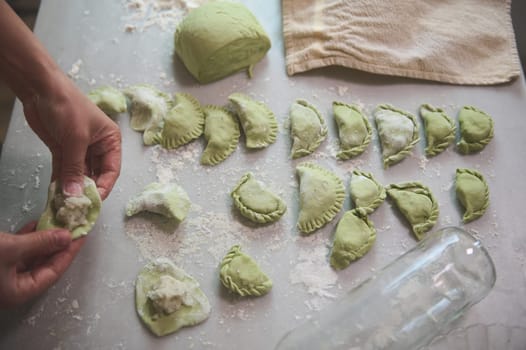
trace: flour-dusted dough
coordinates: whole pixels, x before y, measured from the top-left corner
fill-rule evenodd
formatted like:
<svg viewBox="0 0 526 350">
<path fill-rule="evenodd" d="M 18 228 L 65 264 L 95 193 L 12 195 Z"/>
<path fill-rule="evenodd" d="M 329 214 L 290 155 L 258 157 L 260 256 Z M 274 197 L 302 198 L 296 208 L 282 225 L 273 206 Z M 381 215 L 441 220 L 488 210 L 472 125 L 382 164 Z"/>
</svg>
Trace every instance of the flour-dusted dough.
<svg viewBox="0 0 526 350">
<path fill-rule="evenodd" d="M 332 106 L 334 117 L 338 127 L 340 147 L 340 150 L 337 154 L 337 158 L 341 160 L 346 160 L 356 156 L 364 152 L 369 144 L 372 136 L 372 128 L 366 116 L 360 108 L 356 105 L 351 105 L 341 102 L 334 101 Z"/>
<path fill-rule="evenodd" d="M 364 214 L 369 214 L 382 204 L 386 197 L 386 192 L 384 187 L 375 179 L 371 173 L 354 170 L 350 182 L 350 195 L 356 210 L 357 210 Z"/>
<path fill-rule="evenodd" d="M 183 327 L 196 325 L 207 319 L 211 309 L 208 299 L 201 289 L 198 282 L 184 271 L 174 265 L 172 261 L 166 258 L 160 258 L 147 264 L 139 274 L 136 281 L 135 300 L 137 313 L 148 329 L 158 336 L 163 336 L 175 332 Z"/>
<path fill-rule="evenodd" d="M 95 104 L 106 114 L 111 117 L 117 114 L 127 112 L 127 107 L 126 98 L 123 93 L 119 90 L 111 86 L 102 86 L 89 92 L 87 96 L 91 101 Z"/>
<path fill-rule="evenodd" d="M 201 164 L 206 165 L 215 165 L 222 162 L 236 150 L 240 135 L 240 128 L 236 117 L 226 109 L 221 107 L 209 105 L 204 107 L 205 119 L 204 136 L 207 142 L 206 147 L 201 157 Z"/>
<path fill-rule="evenodd" d="M 302 99 L 297 99 L 292 105 L 290 109 L 290 130 L 292 142 L 291 155 L 293 159 L 306 156 L 314 152 L 326 138 L 328 130 L 324 118 L 317 108 L 306 101 Z"/>
<path fill-rule="evenodd" d="M 179 25 L 175 33 L 175 51 L 191 74 L 201 83 L 207 83 L 224 77 L 241 70 L 248 68 L 250 76 L 254 65 L 262 59 L 271 46 L 270 39 L 256 18 L 243 4 L 229 1 L 211 1 L 190 12 Z"/>
<path fill-rule="evenodd" d="M 98 190 L 94 181 L 88 177 L 84 177 L 84 185 L 82 196 L 65 196 L 58 181 L 52 182 L 49 187 L 46 207 L 37 224 L 37 230 L 42 230 L 54 228 L 67 228 L 72 234 L 72 238 L 76 239 L 87 234 L 91 229 L 95 223 L 99 215 L 102 202 Z"/>
</svg>

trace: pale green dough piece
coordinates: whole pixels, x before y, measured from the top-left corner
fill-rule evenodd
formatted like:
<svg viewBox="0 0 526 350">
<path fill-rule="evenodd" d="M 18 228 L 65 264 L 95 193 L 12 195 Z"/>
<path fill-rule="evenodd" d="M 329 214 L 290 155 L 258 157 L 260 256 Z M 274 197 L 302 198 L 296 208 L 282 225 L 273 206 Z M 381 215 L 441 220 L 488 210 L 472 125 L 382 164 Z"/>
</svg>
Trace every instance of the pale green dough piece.
<svg viewBox="0 0 526 350">
<path fill-rule="evenodd" d="M 206 165 L 215 165 L 221 162 L 234 152 L 237 147 L 240 134 L 239 124 L 235 116 L 224 108 L 213 106 L 204 106 L 205 118 L 204 136 L 207 141 L 207 145 L 201 157 L 201 164 Z"/>
<path fill-rule="evenodd" d="M 330 257 L 330 265 L 336 269 L 344 269 L 353 261 L 365 255 L 370 250 L 376 239 L 376 230 L 372 222 L 368 218 L 366 214 L 355 209 L 346 212 L 341 218 L 336 228 L 333 244 Z"/>
<path fill-rule="evenodd" d="M 364 152 L 371 141 L 372 129 L 368 119 L 357 105 L 350 105 L 340 102 L 335 101 L 332 105 L 334 117 L 338 126 L 340 146 L 340 150 L 337 154 L 337 158 L 341 160 L 346 160 L 356 156 Z"/>
<path fill-rule="evenodd" d="M 270 40 L 263 28 L 253 14 L 241 3 L 222 1 L 211 1 L 191 11 L 180 23 L 175 33 L 175 51 L 191 74 L 201 83 L 207 83 L 224 77 L 241 70 L 248 68 L 250 77 L 252 73 L 252 67 L 265 56 L 271 45 Z"/>
<path fill-rule="evenodd" d="M 365 215 L 372 213 L 377 208 L 382 204 L 386 197 L 386 192 L 384 187 L 379 183 L 376 180 L 371 173 L 354 170 L 350 182 L 350 195 L 356 209 Z"/>
<path fill-rule="evenodd" d="M 130 126 L 136 131 L 143 131 L 143 141 L 145 145 L 153 145 L 158 139 L 163 127 L 164 119 L 168 111 L 172 107 L 173 102 L 168 95 L 147 84 L 138 84 L 127 88 L 124 93 L 130 100 Z"/>
<path fill-rule="evenodd" d="M 164 119 L 164 124 L 161 132 L 158 136 L 157 143 L 161 144 L 164 148 L 171 149 L 176 148 L 188 143 L 202 135 L 204 128 L 205 118 L 204 113 L 198 100 L 191 95 L 186 93 L 175 93 L 175 106 L 168 111 Z"/>
<path fill-rule="evenodd" d="M 435 224 L 438 218 L 439 212 L 438 205 L 430 189 L 418 182 L 406 182 L 408 183 L 392 184 L 387 187 L 387 193 L 394 201 L 400 211 L 411 225 L 413 232 L 419 241 L 424 237 L 424 233 L 430 230 Z"/>
<path fill-rule="evenodd" d="M 234 245 L 229 251 L 223 259 L 220 266 L 220 279 L 222 284 L 231 291 L 241 296 L 253 296 L 257 297 L 268 293 L 271 289 L 273 285 L 271 279 L 263 272 L 255 261 L 249 256 L 241 252 L 240 245 Z"/>
<path fill-rule="evenodd" d="M 278 131 L 278 125 L 274 114 L 264 103 L 255 100 L 247 95 L 239 93 L 234 93 L 229 96 L 229 100 L 233 105 L 245 134 L 246 142 L 246 146 L 249 148 L 264 148 L 275 142 Z"/>
<path fill-rule="evenodd" d="M 434 107 L 428 104 L 423 104 L 420 108 L 420 115 L 424 123 L 424 131 L 426 136 L 427 144 L 425 150 L 427 156 L 433 156 L 438 154 L 445 150 L 455 139 L 455 132 L 456 128 L 454 123 L 448 115 L 442 109 Z"/>
<path fill-rule="evenodd" d="M 494 132 L 493 119 L 483 111 L 472 106 L 464 106 L 460 111 L 458 116 L 460 132 L 460 140 L 457 144 L 457 147 L 460 153 L 466 154 L 473 153 L 480 151 L 490 142 L 493 137 Z"/>
<path fill-rule="evenodd" d="M 39 219 L 36 230 L 45 230 L 55 228 L 64 228 L 69 230 L 72 234 L 72 239 L 76 239 L 88 234 L 94 225 L 99 215 L 102 203 L 98 190 L 94 181 L 90 178 L 85 176 L 83 185 L 84 185 L 82 196 L 72 196 L 68 197 L 63 195 L 60 184 L 56 181 L 52 182 L 49 187 L 46 207 Z"/>
<path fill-rule="evenodd" d="M 290 122 L 292 143 L 291 156 L 293 159 L 306 156 L 314 152 L 320 145 L 327 135 L 327 127 L 324 119 L 319 111 L 305 100 L 299 99 L 292 104 L 290 111 Z"/>
<path fill-rule="evenodd" d="M 489 205 L 489 188 L 482 174 L 474 170 L 468 169 L 460 168 L 456 170 L 456 190 L 457 198 L 465 209 L 463 220 L 466 223 L 475 220 L 483 215 Z"/>
<path fill-rule="evenodd" d="M 166 258 L 158 258 L 145 266 L 139 274 L 136 281 L 135 292 L 136 311 L 143 322 L 156 336 L 163 336 L 175 332 L 181 328 L 196 325 L 207 319 L 211 309 L 208 299 L 201 289 L 198 282 L 184 271 L 175 266 L 173 262 Z"/>
<path fill-rule="evenodd" d="M 267 189 L 261 182 L 257 181 L 251 173 L 246 173 L 241 179 L 231 193 L 235 205 L 243 216 L 254 222 L 263 224 L 277 221 L 285 212 L 287 208 L 282 199 Z"/>
<path fill-rule="evenodd" d="M 191 203 L 187 193 L 178 185 L 174 183 L 162 184 L 155 182 L 146 186 L 144 190 L 129 200 L 126 207 L 126 216 L 133 216 L 140 212 L 145 211 L 158 214 L 174 220 L 179 223 L 185 219 L 189 210 Z"/>
<path fill-rule="evenodd" d="M 95 104 L 107 115 L 111 117 L 117 114 L 127 112 L 127 107 L 126 98 L 123 93 L 119 90 L 111 86 L 102 86 L 89 92 L 87 96 L 91 101 Z"/>
<path fill-rule="evenodd" d="M 419 135 L 417 123 L 415 117 L 409 113 L 395 108 L 388 105 L 379 105 L 374 112 L 375 119 L 382 149 L 382 154 L 384 167 L 386 168 L 402 160 L 409 155 L 412 149 L 419 140 Z"/>
<path fill-rule="evenodd" d="M 299 164 L 296 168 L 300 181 L 299 192 L 300 208 L 297 226 L 300 231 L 307 234 L 311 233 L 320 228 L 332 220 L 342 208 L 345 194 L 344 184 L 337 175 L 315 164 L 308 162 Z"/>
</svg>

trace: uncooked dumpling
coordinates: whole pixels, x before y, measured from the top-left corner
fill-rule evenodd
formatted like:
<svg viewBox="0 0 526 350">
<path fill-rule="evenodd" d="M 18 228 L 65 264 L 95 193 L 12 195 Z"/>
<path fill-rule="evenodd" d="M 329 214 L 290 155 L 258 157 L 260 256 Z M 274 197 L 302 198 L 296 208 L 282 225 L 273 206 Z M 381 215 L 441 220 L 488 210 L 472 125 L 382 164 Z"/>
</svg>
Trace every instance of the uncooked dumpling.
<svg viewBox="0 0 526 350">
<path fill-rule="evenodd" d="M 325 120 L 319 111 L 305 100 L 299 99 L 293 103 L 290 109 L 290 123 L 292 143 L 291 156 L 293 159 L 309 155 L 315 151 L 320 145 L 327 135 L 327 128 Z"/>
<path fill-rule="evenodd" d="M 201 289 L 198 282 L 184 271 L 175 266 L 173 262 L 166 258 L 160 258 L 147 264 L 138 275 L 136 282 L 135 294 L 136 310 L 139 316 L 149 330 L 159 337 L 175 332 L 183 327 L 196 325 L 207 319 L 210 313 L 210 305 L 208 299 Z"/>
<path fill-rule="evenodd" d="M 456 170 L 456 190 L 457 198 L 465 209 L 463 220 L 466 223 L 481 217 L 485 212 L 489 204 L 489 187 L 481 173 L 472 169 L 460 168 Z"/>
<path fill-rule="evenodd" d="M 72 239 L 76 239 L 87 234 L 91 230 L 99 215 L 102 202 L 98 190 L 94 181 L 91 178 L 84 176 L 83 192 L 81 196 L 65 196 L 58 181 L 52 182 L 49 187 L 46 207 L 37 224 L 37 230 L 43 230 L 55 228 L 64 228 L 69 230 L 72 234 Z"/>
<path fill-rule="evenodd" d="M 302 232 L 308 234 L 320 228 L 329 222 L 335 217 L 342 207 L 345 195 L 345 191 L 343 183 L 339 177 L 332 172 L 310 162 L 305 162 L 296 167 L 300 182 L 299 191 L 300 206 L 297 227 Z"/>
<path fill-rule="evenodd" d="M 215 165 L 223 161 L 234 152 L 237 147 L 240 134 L 239 124 L 235 116 L 224 108 L 213 106 L 204 106 L 205 118 L 204 136 L 207 141 L 207 145 L 201 157 L 201 164 L 206 165 Z"/>
<path fill-rule="evenodd" d="M 350 105 L 340 102 L 335 101 L 333 104 L 333 113 L 338 127 L 340 147 L 340 150 L 337 154 L 337 158 L 341 160 L 346 160 L 356 156 L 364 152 L 371 141 L 372 129 L 368 120 L 360 108 L 356 105 Z"/>
<path fill-rule="evenodd" d="M 350 183 L 350 192 L 351 198 L 357 210 L 365 214 L 369 214 L 382 204 L 386 197 L 386 192 L 384 187 L 379 183 L 376 180 L 371 173 L 363 172 L 354 169 Z"/>
<path fill-rule="evenodd" d="M 420 107 L 420 113 L 421 117 L 424 122 L 424 131 L 426 136 L 427 144 L 425 150 L 427 156 L 433 156 L 438 154 L 445 150 L 455 139 L 455 132 L 456 128 L 454 123 L 451 119 L 442 109 L 434 107 L 428 104 L 425 104 Z"/>
<path fill-rule="evenodd" d="M 180 23 L 175 33 L 175 51 L 191 74 L 201 83 L 207 83 L 224 77 L 241 70 L 248 68 L 250 76 L 255 64 L 262 59 L 271 46 L 270 39 L 254 15 L 241 3 L 226 1 L 210 1 L 191 11 Z"/>
<path fill-rule="evenodd" d="M 461 138 L 457 145 L 458 150 L 462 153 L 466 154 L 473 153 L 480 151 L 490 142 L 493 137 L 494 132 L 493 125 L 493 119 L 483 111 L 473 106 L 465 106 L 460 111 L 458 117 L 459 121 L 460 133 Z"/>
<path fill-rule="evenodd" d="M 119 90 L 111 86 L 102 86 L 93 90 L 88 93 L 88 98 L 102 110 L 106 114 L 111 117 L 117 114 L 127 112 L 127 107 L 126 98 L 123 93 Z"/>
</svg>

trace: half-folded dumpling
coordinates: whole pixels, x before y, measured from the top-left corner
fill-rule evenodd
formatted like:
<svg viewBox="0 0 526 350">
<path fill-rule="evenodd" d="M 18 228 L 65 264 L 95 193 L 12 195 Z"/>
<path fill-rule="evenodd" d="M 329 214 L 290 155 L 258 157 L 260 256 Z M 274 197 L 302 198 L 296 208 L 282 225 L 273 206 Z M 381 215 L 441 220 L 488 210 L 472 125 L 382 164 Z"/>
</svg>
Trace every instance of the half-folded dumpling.
<svg viewBox="0 0 526 350">
<path fill-rule="evenodd" d="M 417 123 L 415 117 L 410 113 L 395 108 L 389 105 L 379 105 L 376 109 L 374 114 L 382 149 L 383 163 L 386 168 L 400 161 L 410 154 L 411 150 L 419 140 L 419 135 Z"/>
<path fill-rule="evenodd" d="M 132 216 L 142 211 L 146 211 L 158 214 L 174 220 L 179 223 L 185 219 L 191 204 L 190 200 L 186 192 L 178 185 L 174 183 L 162 184 L 155 182 L 146 186 L 144 190 L 128 201 L 126 208 L 126 216 Z"/>
<path fill-rule="evenodd" d="M 350 105 L 340 102 L 335 101 L 332 106 L 335 120 L 338 127 L 339 134 L 340 150 L 337 154 L 337 158 L 343 160 L 347 160 L 364 152 L 371 140 L 372 130 L 371 126 L 367 118 L 357 105 Z"/>
<path fill-rule="evenodd" d="M 432 193 L 429 188 L 418 182 L 406 182 L 408 183 L 392 184 L 387 187 L 387 193 L 394 201 L 399 210 L 410 224 L 415 235 L 418 240 L 422 239 L 425 232 L 429 231 L 437 221 L 439 213 L 438 205 Z"/>
<path fill-rule="evenodd" d="M 175 332 L 183 327 L 192 326 L 199 324 L 208 318 L 211 308 L 208 299 L 201 289 L 198 282 L 184 271 L 174 265 L 172 261 L 166 258 L 158 258 L 145 266 L 136 278 L 135 295 L 136 311 L 143 322 L 156 336 L 163 336 Z"/>
<path fill-rule="evenodd" d="M 327 133 L 327 127 L 324 119 L 319 111 L 305 100 L 299 99 L 293 103 L 290 109 L 290 123 L 292 143 L 291 156 L 293 159 L 309 155 L 315 151 L 326 137 Z"/>
<path fill-rule="evenodd" d="M 127 88 L 123 93 L 131 100 L 130 109 L 130 124 L 132 128 L 137 131 L 143 131 L 143 141 L 145 145 L 152 145 L 159 137 L 159 133 L 161 132 L 166 114 L 171 107 L 173 103 L 168 95 L 147 84 L 138 84 Z"/>
<path fill-rule="evenodd" d="M 350 195 L 356 209 L 365 215 L 371 213 L 382 204 L 386 197 L 386 192 L 384 187 L 379 183 L 376 180 L 371 173 L 354 170 L 350 182 Z"/>
<path fill-rule="evenodd" d="M 456 170 L 456 190 L 457 198 L 465 209 L 463 220 L 465 223 L 476 219 L 483 215 L 489 205 L 489 188 L 482 174 L 472 169 L 460 168 Z"/>
<path fill-rule="evenodd" d="M 460 140 L 457 144 L 457 147 L 460 152 L 464 154 L 474 153 L 480 151 L 490 142 L 493 137 L 494 132 L 493 125 L 493 119 L 483 111 L 472 106 L 464 106 L 460 111 L 458 116 L 460 132 Z"/>
<path fill-rule="evenodd" d="M 117 114 L 127 112 L 127 107 L 126 98 L 123 93 L 119 90 L 111 86 L 101 86 L 89 92 L 87 96 L 91 101 L 95 104 L 107 115 L 111 117 Z"/>
<path fill-rule="evenodd" d="M 240 135 L 240 131 L 238 121 L 234 115 L 222 107 L 214 106 L 204 106 L 205 119 L 204 136 L 207 141 L 207 145 L 201 157 L 201 164 L 206 165 L 215 165 L 221 162 L 234 152 L 237 146 Z"/>
<path fill-rule="evenodd" d="M 246 143 L 246 147 L 251 148 L 264 148 L 275 142 L 278 130 L 278 125 L 274 113 L 262 102 L 254 100 L 250 96 L 240 93 L 232 93 L 228 99 L 232 104 L 245 134 Z"/>
<path fill-rule="evenodd" d="M 199 137 L 203 133 L 205 120 L 204 112 L 201 108 L 199 101 L 194 97 L 187 93 L 175 93 L 175 106 L 167 112 L 164 120 L 164 124 L 157 143 L 160 143 L 164 148 L 171 149 L 179 147 Z"/>
<path fill-rule="evenodd" d="M 299 215 L 297 225 L 298 229 L 302 232 L 308 234 L 320 228 L 329 222 L 335 217 L 342 207 L 345 195 L 345 191 L 343 183 L 339 177 L 332 172 L 315 164 L 308 162 L 299 164 L 296 168 L 300 181 L 299 192 Z"/>
<path fill-rule="evenodd" d="M 256 262 L 249 256 L 241 252 L 240 245 L 234 245 L 223 259 L 220 266 L 220 280 L 225 287 L 231 291 L 241 296 L 261 296 L 269 292 L 273 286 L 271 279 L 264 273 Z"/>
<path fill-rule="evenodd" d="M 342 269 L 346 267 L 353 261 L 365 255 L 370 250 L 376 239 L 376 230 L 372 222 L 368 218 L 366 214 L 358 210 L 354 209 L 346 212 L 341 218 L 337 225 L 330 257 L 330 265 L 336 269 Z"/>
<path fill-rule="evenodd" d="M 254 222 L 263 224 L 277 221 L 285 212 L 287 208 L 283 200 L 265 187 L 260 181 L 256 180 L 252 173 L 246 173 L 241 179 L 231 193 L 235 205 L 243 216 Z"/>
<path fill-rule="evenodd" d="M 455 124 L 447 114 L 442 109 L 434 107 L 428 104 L 423 104 L 420 108 L 420 115 L 424 123 L 424 130 L 427 142 L 425 150 L 427 156 L 433 156 L 438 154 L 445 150 L 455 139 L 455 131 L 456 129 Z"/>
</svg>

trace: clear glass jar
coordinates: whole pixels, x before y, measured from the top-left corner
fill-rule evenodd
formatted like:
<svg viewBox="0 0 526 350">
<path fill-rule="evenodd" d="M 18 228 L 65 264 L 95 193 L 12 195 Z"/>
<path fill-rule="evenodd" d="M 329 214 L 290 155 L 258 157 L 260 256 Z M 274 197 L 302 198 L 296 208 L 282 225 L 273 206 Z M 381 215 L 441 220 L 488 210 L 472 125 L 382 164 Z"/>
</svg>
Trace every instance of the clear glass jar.
<svg viewBox="0 0 526 350">
<path fill-rule="evenodd" d="M 448 325 L 465 311 L 485 297 L 493 287 L 496 277 L 494 265 L 488 253 L 479 240 L 460 228 L 448 227 L 430 234 L 413 248 L 379 271 L 369 279 L 353 289 L 340 300 L 323 310 L 311 320 L 286 334 L 277 345 L 277 350 L 294 349 L 332 349 L 361 350 L 377 349 L 404 350 L 417 349 L 427 344 L 436 336 L 447 329 Z"/>
</svg>

